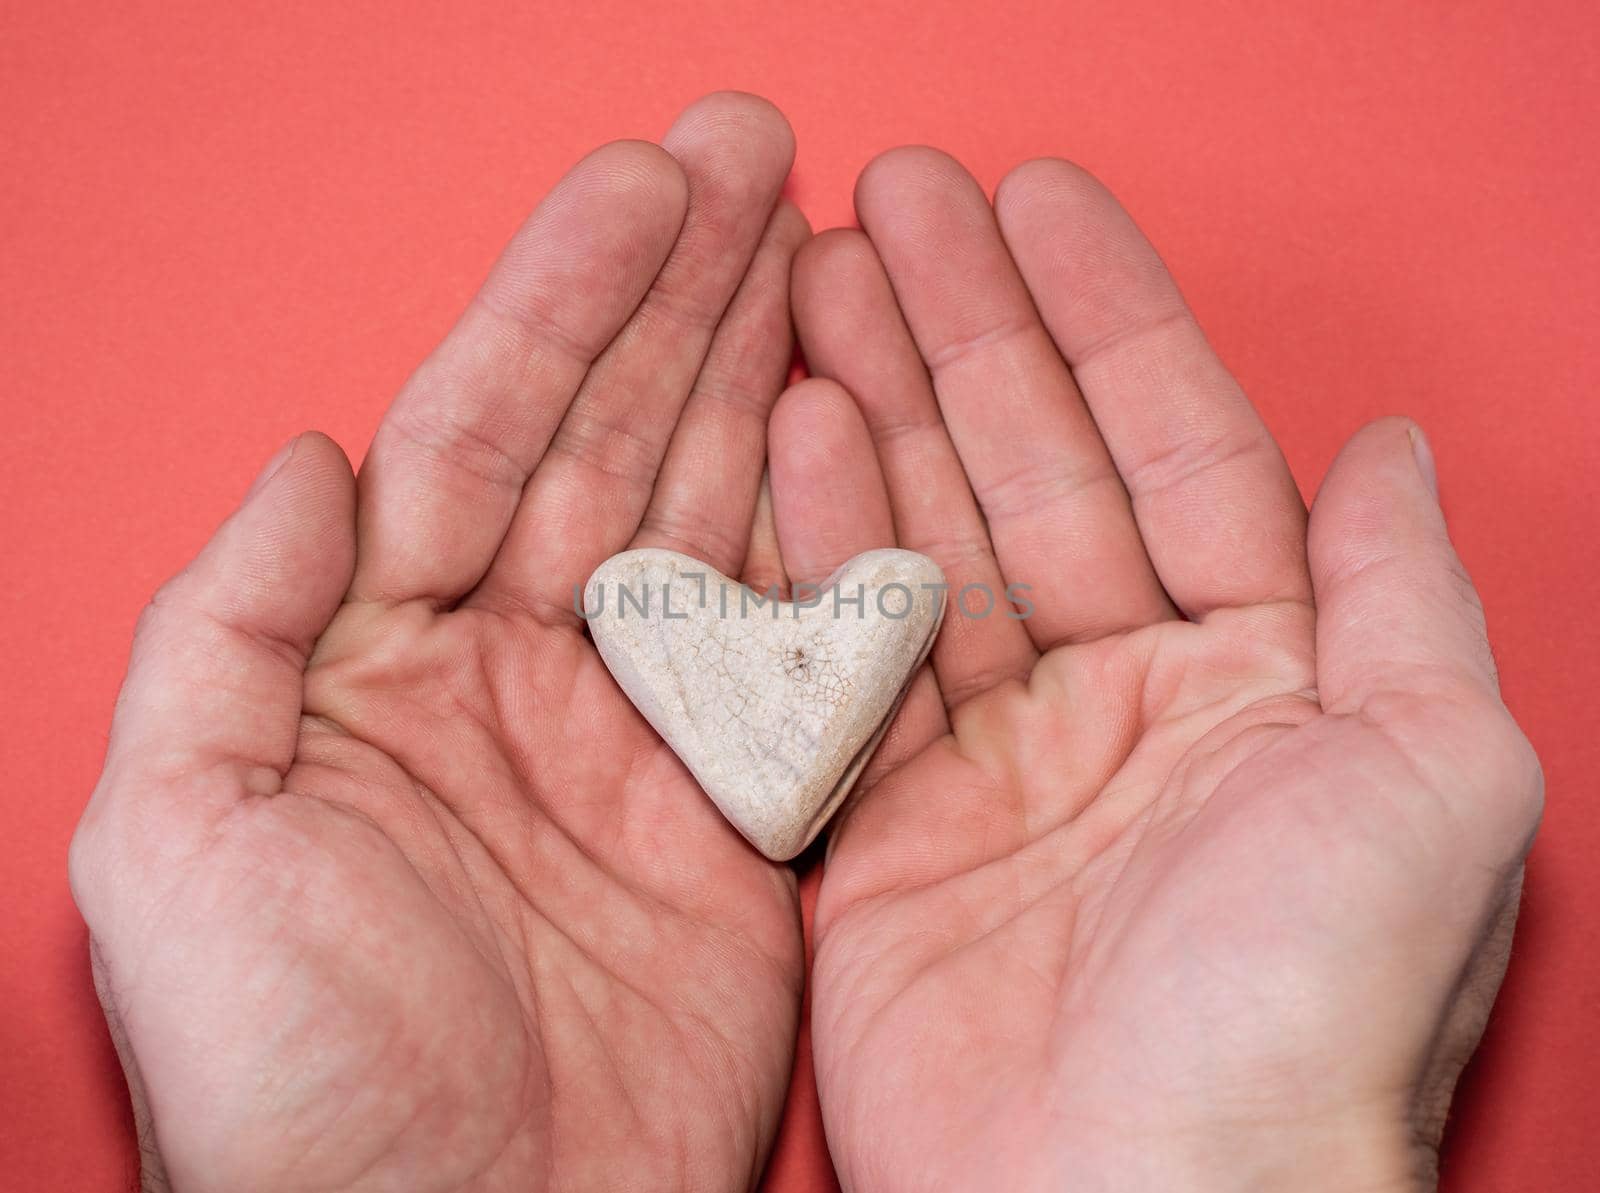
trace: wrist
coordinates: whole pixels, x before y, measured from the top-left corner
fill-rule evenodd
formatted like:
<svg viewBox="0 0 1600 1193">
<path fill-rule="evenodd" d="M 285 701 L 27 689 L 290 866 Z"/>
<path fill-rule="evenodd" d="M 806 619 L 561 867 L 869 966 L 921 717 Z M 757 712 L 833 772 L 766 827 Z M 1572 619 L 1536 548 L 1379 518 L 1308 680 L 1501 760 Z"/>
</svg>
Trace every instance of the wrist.
<svg viewBox="0 0 1600 1193">
<path fill-rule="evenodd" d="M 1426 1193 L 1436 1188 L 1436 1157 L 1399 1117 L 1381 1122 L 1353 1120 L 1321 1123 L 1265 1119 L 1247 1124 L 1215 1124 L 1205 1127 L 1130 1132 L 1113 1141 L 1116 1131 L 1101 1134 L 1088 1167 L 1096 1176 L 1088 1181 L 1075 1161 L 1075 1187 L 1109 1191 L 1140 1190 L 1193 1193 Z"/>
<path fill-rule="evenodd" d="M 1322 1127 L 1285 1127 L 1275 1132 L 1231 1139 L 1224 1135 L 1206 1158 L 1210 1163 L 1198 1170 L 1196 1189 L 1284 1193 L 1422 1193 L 1434 1189 L 1436 1164 L 1432 1156 L 1421 1156 L 1408 1130 L 1398 1124 L 1380 1127 L 1358 1124 L 1339 1124 Z"/>
</svg>

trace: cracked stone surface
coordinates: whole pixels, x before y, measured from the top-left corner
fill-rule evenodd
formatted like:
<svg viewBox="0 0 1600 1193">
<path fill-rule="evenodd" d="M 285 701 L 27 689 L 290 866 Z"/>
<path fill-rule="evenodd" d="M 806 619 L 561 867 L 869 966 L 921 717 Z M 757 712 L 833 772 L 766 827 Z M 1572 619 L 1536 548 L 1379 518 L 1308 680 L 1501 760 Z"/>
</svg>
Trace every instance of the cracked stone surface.
<svg viewBox="0 0 1600 1193">
<path fill-rule="evenodd" d="M 785 861 L 804 849 L 843 801 L 893 716 L 908 684 L 931 647 L 945 610 L 942 572 L 929 558 L 896 548 L 870 551 L 851 559 L 816 592 L 796 591 L 790 603 L 753 591 L 687 555 L 647 548 L 617 554 L 595 570 L 585 589 L 585 609 L 592 638 L 617 683 L 688 768 L 727 819 L 768 858 Z"/>
</svg>

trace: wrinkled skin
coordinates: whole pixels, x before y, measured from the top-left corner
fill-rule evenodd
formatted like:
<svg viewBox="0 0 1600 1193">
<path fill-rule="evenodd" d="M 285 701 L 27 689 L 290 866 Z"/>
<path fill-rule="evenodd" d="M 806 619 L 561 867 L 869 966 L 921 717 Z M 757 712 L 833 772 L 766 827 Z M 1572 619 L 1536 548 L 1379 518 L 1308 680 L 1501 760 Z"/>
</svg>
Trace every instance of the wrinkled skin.
<svg viewBox="0 0 1600 1193">
<path fill-rule="evenodd" d="M 897 150 L 869 166 L 856 195 L 863 229 L 814 238 L 778 194 L 793 151 L 788 127 L 762 100 L 719 94 L 690 107 L 659 147 L 624 142 L 597 150 L 561 182 L 510 246 L 472 307 L 391 408 L 358 479 L 326 438 L 302 435 L 142 618 L 103 776 L 72 845 L 72 886 L 92 933 L 96 980 L 132 1087 L 150 1189 L 732 1189 L 756 1181 L 782 1107 L 804 974 L 793 876 L 742 843 L 614 687 L 571 609 L 573 583 L 628 545 L 681 549 L 756 584 L 818 581 L 856 551 L 894 543 L 932 554 L 954 586 L 1028 584 L 1031 617 L 952 617 L 833 835 L 816 920 L 813 1039 L 830 1150 L 850 1189 L 1414 1188 L 1428 1183 L 1445 1106 L 1498 985 L 1541 791 L 1537 763 L 1500 702 L 1477 601 L 1448 541 L 1419 432 L 1395 419 L 1356 434 L 1307 512 L 1272 440 L 1209 349 L 1150 247 L 1098 183 L 1061 162 L 1021 166 L 991 203 L 955 163 L 930 150 Z M 785 395 L 793 262 L 793 314 L 813 374 Z M 758 502 L 765 438 L 772 506 Z"/>
<path fill-rule="evenodd" d="M 952 586 L 1027 584 L 1032 616 L 955 619 L 832 841 L 817 910 L 813 1027 L 820 1093 L 834 1162 L 849 1189 L 1402 1189 L 1431 1185 L 1444 1109 L 1499 984 L 1542 789 L 1538 763 L 1500 701 L 1479 605 L 1444 532 L 1429 449 L 1411 424 L 1390 419 L 1360 431 L 1334 464 L 1309 516 L 1272 439 L 1207 345 L 1156 255 L 1103 187 L 1072 165 L 1040 160 L 1012 172 L 991 204 L 953 160 L 913 148 L 878 158 L 856 189 L 863 232 L 825 232 L 800 253 L 795 312 L 814 380 L 782 399 L 773 417 L 771 464 L 778 533 L 792 577 L 812 580 L 855 551 L 892 542 L 933 555 Z"/>
<path fill-rule="evenodd" d="M 573 611 L 572 584 L 627 545 L 674 546 L 739 572 L 755 516 L 766 416 L 790 368 L 788 267 L 806 224 L 778 195 L 793 149 L 787 124 L 762 100 L 726 94 L 693 105 L 659 146 L 623 142 L 596 151 L 562 181 L 506 252 L 480 297 L 390 410 L 357 485 L 333 443 L 308 434 L 142 618 L 104 776 L 73 845 L 73 888 L 92 930 L 100 986 L 134 1087 L 149 1186 L 220 1190 L 745 1188 L 759 1171 L 783 1104 L 804 967 L 794 878 L 739 839 L 610 680 Z"/>
</svg>

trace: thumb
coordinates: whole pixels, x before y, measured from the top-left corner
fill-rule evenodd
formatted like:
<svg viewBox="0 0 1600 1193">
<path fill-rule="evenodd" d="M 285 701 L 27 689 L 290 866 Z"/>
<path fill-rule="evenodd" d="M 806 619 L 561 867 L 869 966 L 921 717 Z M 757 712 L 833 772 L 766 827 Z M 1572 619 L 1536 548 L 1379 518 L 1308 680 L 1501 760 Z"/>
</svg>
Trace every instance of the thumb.
<svg viewBox="0 0 1600 1193">
<path fill-rule="evenodd" d="M 1318 614 L 1317 645 L 1319 692 L 1328 712 L 1353 712 L 1376 693 L 1450 687 L 1497 699 L 1498 685 L 1479 599 L 1451 543 L 1436 494 L 1432 453 L 1419 427 L 1405 419 L 1392 418 L 1372 423 L 1357 433 L 1339 453 L 1316 498 L 1307 537 Z"/>
<path fill-rule="evenodd" d="M 1432 453 L 1418 426 L 1396 417 L 1372 423 L 1356 434 L 1338 455 L 1312 507 L 1308 532 L 1308 552 L 1317 610 L 1316 654 L 1319 697 L 1326 712 L 1358 715 L 1380 725 L 1412 755 L 1413 763 L 1459 800 L 1483 797 L 1484 822 L 1524 848 L 1539 814 L 1543 785 L 1536 757 L 1501 702 L 1481 602 L 1451 542 L 1437 497 Z"/>
<path fill-rule="evenodd" d="M 129 850 L 149 851 L 143 862 L 159 866 L 162 854 L 183 851 L 244 793 L 274 793 L 296 749 L 306 659 L 342 600 L 354 565 L 354 485 L 351 468 L 340 448 L 325 436 L 307 432 L 284 447 L 258 478 L 239 507 L 191 564 L 161 588 L 139 619 L 127 676 L 114 715 L 105 771 L 74 838 L 71 867 L 80 902 L 97 869 Z"/>
</svg>

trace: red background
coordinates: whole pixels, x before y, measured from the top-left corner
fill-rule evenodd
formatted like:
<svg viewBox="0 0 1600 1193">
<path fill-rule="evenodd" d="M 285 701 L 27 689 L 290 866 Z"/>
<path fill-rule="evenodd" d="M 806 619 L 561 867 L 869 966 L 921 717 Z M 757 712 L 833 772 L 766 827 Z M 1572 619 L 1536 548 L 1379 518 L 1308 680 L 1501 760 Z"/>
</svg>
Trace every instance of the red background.
<svg viewBox="0 0 1600 1193">
<path fill-rule="evenodd" d="M 1417 416 L 1433 438 L 1455 536 L 1485 596 L 1509 702 L 1544 757 L 1550 793 L 1511 975 L 1456 1112 L 1445 1171 L 1449 1190 L 1596 1189 L 1600 986 L 1595 626 L 1596 367 L 1599 362 L 1600 37 L 1592 4 L 1355 3 L 1323 17 L 1273 3 L 920 4 L 539 2 L 518 6 L 167 3 L 7 5 L 0 9 L 0 510 L 0 738 L 4 762 L 0 950 L 0 1183 L 14 1188 L 115 1190 L 133 1171 L 130 1117 L 88 978 L 85 936 L 63 879 L 66 840 L 96 774 L 133 619 L 149 592 L 204 540 L 275 447 L 302 427 L 326 429 L 358 459 L 388 399 L 461 307 L 501 243 L 565 166 L 602 139 L 659 136 L 682 103 L 719 86 L 760 91 L 783 107 L 799 134 L 793 193 L 819 228 L 849 221 L 852 178 L 874 151 L 902 141 L 934 142 L 961 157 L 987 186 L 1028 155 L 1065 154 L 1101 173 L 1162 248 L 1216 344 L 1258 401 L 1308 491 L 1349 432 L 1382 412 Z M 804 1068 L 769 1180 L 777 1191 L 831 1187 Z"/>
</svg>

